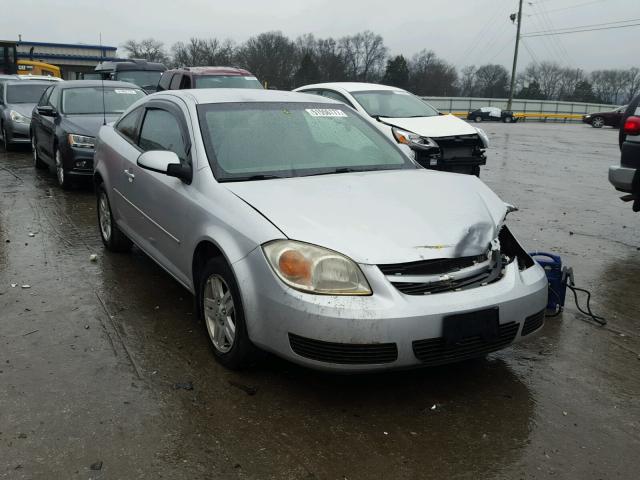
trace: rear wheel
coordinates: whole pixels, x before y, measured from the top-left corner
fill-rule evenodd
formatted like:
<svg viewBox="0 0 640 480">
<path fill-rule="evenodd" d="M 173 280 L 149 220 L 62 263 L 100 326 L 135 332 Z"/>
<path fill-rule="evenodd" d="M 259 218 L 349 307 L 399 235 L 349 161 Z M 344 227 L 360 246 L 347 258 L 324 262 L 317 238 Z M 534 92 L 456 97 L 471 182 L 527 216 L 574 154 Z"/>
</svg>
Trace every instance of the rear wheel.
<svg viewBox="0 0 640 480">
<path fill-rule="evenodd" d="M 199 314 L 204 321 L 211 341 L 213 352 L 217 360 L 226 367 L 232 369 L 238 369 L 248 366 L 256 356 L 257 349 L 251 342 L 248 335 L 240 293 L 234 274 L 226 262 L 222 257 L 215 257 L 208 260 L 203 269 L 198 288 L 197 295 Z"/>
<path fill-rule="evenodd" d="M 101 183 L 97 190 L 97 205 L 98 223 L 101 236 L 103 243 L 108 250 L 114 252 L 129 252 L 132 246 L 132 242 L 122 232 L 118 227 L 113 218 L 107 193 L 103 183 Z"/>
<path fill-rule="evenodd" d="M 35 134 L 31 136 L 31 143 L 33 159 L 34 165 L 36 169 L 42 169 L 46 167 L 46 166 L 42 160 L 41 160 L 37 151 L 37 144 Z"/>
<path fill-rule="evenodd" d="M 592 126 L 595 128 L 601 128 L 603 127 L 605 122 L 603 117 L 594 117 L 592 121 Z"/>
</svg>

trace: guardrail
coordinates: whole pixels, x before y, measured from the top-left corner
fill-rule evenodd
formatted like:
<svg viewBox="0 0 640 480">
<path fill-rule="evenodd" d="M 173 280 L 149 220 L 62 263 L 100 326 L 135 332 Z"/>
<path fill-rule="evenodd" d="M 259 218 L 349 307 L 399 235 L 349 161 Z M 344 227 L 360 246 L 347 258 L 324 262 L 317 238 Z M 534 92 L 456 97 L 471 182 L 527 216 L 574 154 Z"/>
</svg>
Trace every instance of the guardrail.
<svg viewBox="0 0 640 480">
<path fill-rule="evenodd" d="M 512 112 L 522 121 L 530 120 L 560 122 L 580 122 L 584 114 L 616 109 L 616 105 L 538 100 L 514 99 L 512 103 Z M 426 101 L 442 112 L 449 113 L 465 118 L 470 111 L 483 107 L 494 106 L 506 110 L 507 99 L 486 98 L 474 97 L 421 97 Z"/>
</svg>

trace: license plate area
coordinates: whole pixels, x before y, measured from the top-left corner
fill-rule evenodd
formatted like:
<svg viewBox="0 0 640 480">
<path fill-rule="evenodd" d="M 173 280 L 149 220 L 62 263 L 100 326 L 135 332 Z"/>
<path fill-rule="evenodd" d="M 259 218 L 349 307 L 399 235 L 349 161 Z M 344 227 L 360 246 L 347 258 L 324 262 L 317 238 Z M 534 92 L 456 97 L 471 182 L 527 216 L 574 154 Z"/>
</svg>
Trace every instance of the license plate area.
<svg viewBox="0 0 640 480">
<path fill-rule="evenodd" d="M 479 337 L 486 342 L 495 341 L 499 335 L 499 307 L 493 307 L 487 309 L 446 316 L 443 320 L 443 337 L 447 345 L 455 345 L 469 338 L 475 338 Z"/>
</svg>

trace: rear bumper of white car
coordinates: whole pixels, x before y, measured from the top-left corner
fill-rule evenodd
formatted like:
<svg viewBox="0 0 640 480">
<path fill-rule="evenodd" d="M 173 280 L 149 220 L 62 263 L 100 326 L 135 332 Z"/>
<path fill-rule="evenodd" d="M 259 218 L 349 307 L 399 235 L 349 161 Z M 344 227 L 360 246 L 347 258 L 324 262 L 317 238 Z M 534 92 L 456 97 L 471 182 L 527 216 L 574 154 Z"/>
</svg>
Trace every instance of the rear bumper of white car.
<svg viewBox="0 0 640 480">
<path fill-rule="evenodd" d="M 488 285 L 467 290 L 427 295 L 406 295 L 398 291 L 374 264 L 361 266 L 372 287 L 373 295 L 361 297 L 311 295 L 294 290 L 284 285 L 269 268 L 260 247 L 233 266 L 241 290 L 249 334 L 255 344 L 293 362 L 317 369 L 336 371 L 369 371 L 434 365 L 453 362 L 475 357 L 500 349 L 536 331 L 542 326 L 547 298 L 547 281 L 543 269 L 537 265 L 521 271 L 515 261 L 506 266 L 501 279 Z M 499 309 L 499 335 L 487 341 L 480 338 L 465 340 L 455 345 L 446 345 L 443 338 L 443 319 L 452 314 L 477 311 L 494 307 Z"/>
</svg>

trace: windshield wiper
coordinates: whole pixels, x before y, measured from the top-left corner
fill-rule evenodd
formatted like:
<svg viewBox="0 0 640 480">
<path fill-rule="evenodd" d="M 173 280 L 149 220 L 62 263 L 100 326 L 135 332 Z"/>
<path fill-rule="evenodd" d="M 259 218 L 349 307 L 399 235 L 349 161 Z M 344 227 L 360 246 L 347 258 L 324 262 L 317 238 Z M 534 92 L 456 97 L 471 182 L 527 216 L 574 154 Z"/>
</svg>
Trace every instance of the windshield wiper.
<svg viewBox="0 0 640 480">
<path fill-rule="evenodd" d="M 287 178 L 287 177 L 278 176 L 274 175 L 260 174 L 253 175 L 242 177 L 237 177 L 223 178 L 218 181 L 221 182 L 237 182 L 246 181 L 265 180 Z"/>
<path fill-rule="evenodd" d="M 365 170 L 361 169 L 357 169 L 346 167 L 340 167 L 324 172 L 316 173 L 302 176 L 315 176 L 333 174 L 349 173 L 369 171 L 369 169 Z"/>
</svg>

